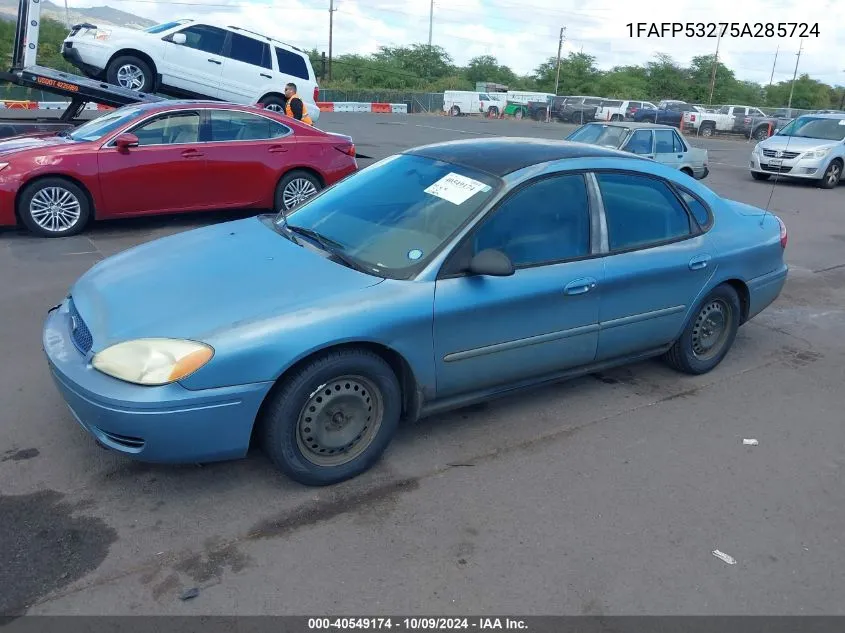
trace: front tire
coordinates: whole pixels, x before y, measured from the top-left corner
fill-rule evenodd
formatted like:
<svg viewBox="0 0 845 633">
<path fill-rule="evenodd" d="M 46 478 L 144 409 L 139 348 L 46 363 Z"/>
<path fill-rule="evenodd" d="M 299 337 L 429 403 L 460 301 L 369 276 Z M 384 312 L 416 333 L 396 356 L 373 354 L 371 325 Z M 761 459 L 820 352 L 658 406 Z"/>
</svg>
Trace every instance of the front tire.
<svg viewBox="0 0 845 633">
<path fill-rule="evenodd" d="M 81 188 L 72 182 L 63 178 L 52 177 L 39 180 L 25 187 L 18 200 L 17 211 L 22 222 L 31 232 L 37 235 L 50 238 L 71 236 L 79 233 L 85 228 L 91 216 L 91 207 L 87 193 Z"/>
<path fill-rule="evenodd" d="M 134 56 L 129 55 L 117 57 L 109 63 L 106 72 L 107 83 L 130 89 L 139 92 L 149 93 L 153 91 L 154 73 L 146 61 Z"/>
<path fill-rule="evenodd" d="M 498 118 L 499 114 L 499 109 L 495 106 L 491 106 L 488 110 L 487 114 L 488 118 Z"/>
<path fill-rule="evenodd" d="M 278 113 L 285 113 L 286 101 L 284 98 L 273 95 L 269 95 L 262 98 L 258 103 L 266 109 Z"/>
<path fill-rule="evenodd" d="M 722 284 L 713 290 L 696 308 L 690 321 L 677 341 L 664 357 L 667 363 L 675 369 L 683 373 L 698 375 L 711 371 L 724 359 L 734 342 L 741 318 L 741 304 L 736 291 L 730 285 Z"/>
<path fill-rule="evenodd" d="M 311 173 L 300 170 L 294 170 L 284 175 L 280 180 L 276 189 L 274 201 L 276 212 L 282 211 L 288 212 L 294 209 L 318 193 L 323 187 L 322 183 Z"/>
<path fill-rule="evenodd" d="M 842 162 L 837 159 L 834 159 L 825 171 L 824 175 L 819 183 L 819 187 L 826 189 L 834 189 L 839 183 L 842 176 Z"/>
<path fill-rule="evenodd" d="M 287 378 L 269 401 L 261 421 L 263 448 L 275 465 L 292 479 L 305 485 L 322 486 L 334 484 L 355 477 L 368 470 L 377 462 L 392 439 L 401 417 L 402 397 L 398 379 L 388 364 L 378 355 L 363 349 L 346 349 L 329 352 L 316 358 Z"/>
</svg>

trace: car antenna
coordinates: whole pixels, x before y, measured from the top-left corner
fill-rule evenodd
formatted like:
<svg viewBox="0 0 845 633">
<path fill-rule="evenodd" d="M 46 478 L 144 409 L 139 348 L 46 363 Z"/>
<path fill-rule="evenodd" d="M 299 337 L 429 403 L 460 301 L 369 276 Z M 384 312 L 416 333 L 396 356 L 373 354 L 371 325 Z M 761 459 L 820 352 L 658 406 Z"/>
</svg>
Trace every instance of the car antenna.
<svg viewBox="0 0 845 633">
<path fill-rule="evenodd" d="M 770 190 L 770 194 L 762 217 L 760 221 L 760 227 L 765 223 L 766 217 L 770 213 L 770 207 L 775 189 L 781 174 L 780 166 L 779 166 Z M 792 137 L 792 133 L 787 137 L 787 141 L 783 151 L 784 155 L 787 151 Z M 798 117 L 798 115 L 784 126 L 784 128 L 793 123 Z"/>
</svg>

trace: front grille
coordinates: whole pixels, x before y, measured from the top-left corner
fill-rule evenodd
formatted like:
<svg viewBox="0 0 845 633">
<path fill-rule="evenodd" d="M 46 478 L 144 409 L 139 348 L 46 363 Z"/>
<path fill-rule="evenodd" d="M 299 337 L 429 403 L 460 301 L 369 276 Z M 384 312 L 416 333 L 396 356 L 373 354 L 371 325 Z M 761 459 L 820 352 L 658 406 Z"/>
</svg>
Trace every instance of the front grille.
<svg viewBox="0 0 845 633">
<path fill-rule="evenodd" d="M 763 149 L 762 152 L 764 156 L 773 158 L 778 157 L 785 159 L 793 159 L 800 155 L 800 152 L 796 152 L 786 151 L 780 152 L 780 156 L 777 156 L 778 152 L 774 150 L 767 149 Z"/>
<path fill-rule="evenodd" d="M 80 353 L 87 354 L 91 349 L 93 345 L 93 338 L 87 326 L 75 307 L 74 301 L 70 298 L 68 307 L 71 323 L 71 337 L 74 344 Z"/>
<path fill-rule="evenodd" d="M 765 171 L 777 173 L 781 173 L 781 174 L 790 172 L 792 169 L 792 167 L 786 166 L 787 167 L 779 166 L 773 166 L 765 164 L 761 164 L 761 169 L 765 170 Z"/>
</svg>

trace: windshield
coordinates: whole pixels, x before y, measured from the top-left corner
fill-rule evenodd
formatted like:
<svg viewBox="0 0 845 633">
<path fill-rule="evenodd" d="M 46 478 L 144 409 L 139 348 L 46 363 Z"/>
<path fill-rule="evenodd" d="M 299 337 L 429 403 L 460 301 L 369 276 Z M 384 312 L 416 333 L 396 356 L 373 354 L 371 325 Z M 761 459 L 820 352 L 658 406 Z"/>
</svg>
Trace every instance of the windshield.
<svg viewBox="0 0 845 633">
<path fill-rule="evenodd" d="M 807 138 L 834 141 L 840 141 L 845 140 L 845 119 L 837 119 L 806 116 L 802 116 L 789 123 L 777 133 L 777 135 L 798 138 Z"/>
<path fill-rule="evenodd" d="M 287 227 L 315 231 L 339 251 L 339 255 L 353 260 L 363 268 L 383 277 L 406 279 L 420 271 L 448 241 L 451 236 L 484 207 L 501 185 L 501 181 L 489 175 L 449 163 L 412 155 L 396 155 L 372 165 L 327 189 L 287 215 Z M 279 227 L 285 226 L 281 213 L 276 222 Z"/>
<path fill-rule="evenodd" d="M 68 137 L 76 141 L 95 141 L 110 133 L 124 124 L 129 122 L 139 114 L 140 108 L 136 107 L 121 108 L 99 117 L 80 126 L 65 134 Z"/>
<path fill-rule="evenodd" d="M 144 32 L 154 34 L 160 33 L 172 29 L 191 20 L 177 20 L 155 25 L 144 30 Z"/>
<path fill-rule="evenodd" d="M 628 133 L 628 128 L 617 126 L 593 124 L 589 124 L 582 127 L 565 138 L 570 141 L 618 148 L 621 143 Z"/>
</svg>

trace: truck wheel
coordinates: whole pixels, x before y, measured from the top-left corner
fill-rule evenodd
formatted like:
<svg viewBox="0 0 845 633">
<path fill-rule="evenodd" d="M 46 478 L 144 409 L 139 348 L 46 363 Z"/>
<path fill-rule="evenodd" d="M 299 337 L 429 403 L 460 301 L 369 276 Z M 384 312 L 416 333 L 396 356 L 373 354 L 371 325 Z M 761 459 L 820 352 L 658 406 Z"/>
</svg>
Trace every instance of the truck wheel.
<svg viewBox="0 0 845 633">
<path fill-rule="evenodd" d="M 454 105 L 450 108 L 449 112 L 450 116 L 460 116 L 461 112 L 460 108 L 456 105 Z"/>
<path fill-rule="evenodd" d="M 495 106 L 491 106 L 488 110 L 487 114 L 488 118 L 497 118 L 499 114 L 499 109 Z"/>
<path fill-rule="evenodd" d="M 708 138 L 713 136 L 715 131 L 713 124 L 702 124 L 700 128 L 699 134 L 703 137 Z"/>
<path fill-rule="evenodd" d="M 826 189 L 833 189 L 838 185 L 842 175 L 842 162 L 838 159 L 834 159 L 825 171 L 823 176 L 819 184 L 820 187 Z"/>
<path fill-rule="evenodd" d="M 763 126 L 754 131 L 753 138 L 758 141 L 762 141 L 768 138 L 769 136 L 768 130 L 768 126 Z"/>
<path fill-rule="evenodd" d="M 32 233 L 44 237 L 63 237 L 77 234 L 84 229 L 91 215 L 91 207 L 87 193 L 71 181 L 58 177 L 49 177 L 37 181 L 25 187 L 18 200 L 17 211 L 22 222 Z"/>
<path fill-rule="evenodd" d="M 517 119 L 522 119 L 524 116 L 524 111 L 521 107 L 515 111 L 514 116 Z"/>
<path fill-rule="evenodd" d="M 107 67 L 106 75 L 108 83 L 139 92 L 152 92 L 154 76 L 149 64 L 137 57 L 128 55 L 118 57 L 112 60 Z"/>
<path fill-rule="evenodd" d="M 390 367 L 381 357 L 367 350 L 353 348 L 333 351 L 317 357 L 284 379 L 266 403 L 260 424 L 263 449 L 277 467 L 294 480 L 305 485 L 324 486 L 350 479 L 366 471 L 378 461 L 395 433 L 401 415 L 402 397 L 398 379 Z"/>
</svg>

